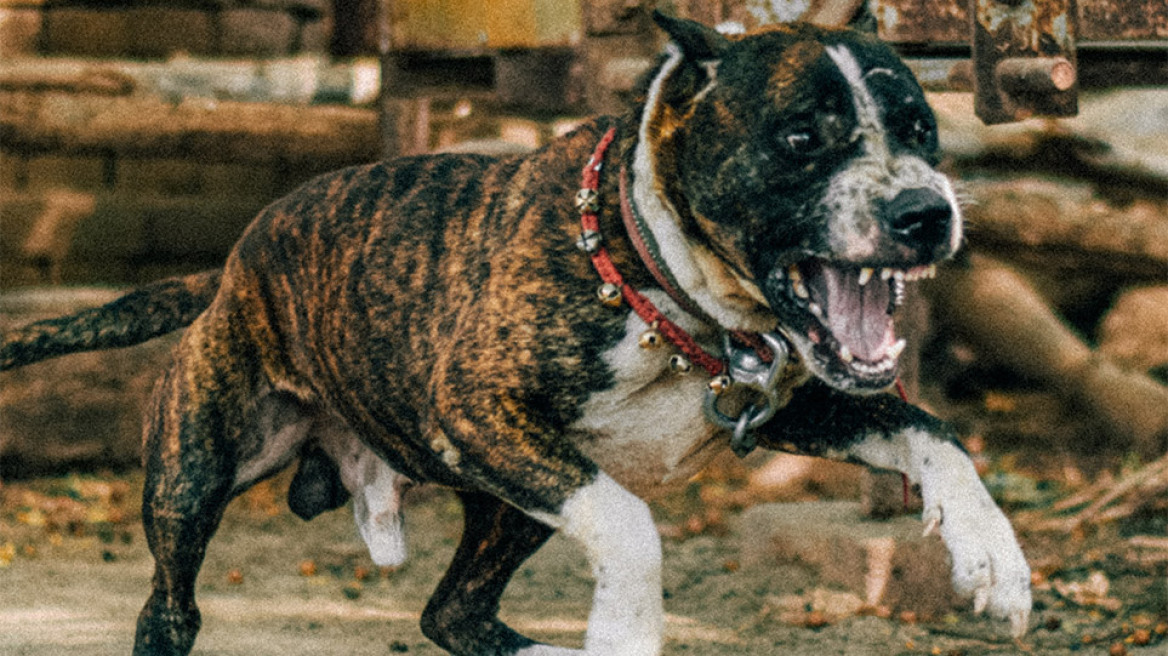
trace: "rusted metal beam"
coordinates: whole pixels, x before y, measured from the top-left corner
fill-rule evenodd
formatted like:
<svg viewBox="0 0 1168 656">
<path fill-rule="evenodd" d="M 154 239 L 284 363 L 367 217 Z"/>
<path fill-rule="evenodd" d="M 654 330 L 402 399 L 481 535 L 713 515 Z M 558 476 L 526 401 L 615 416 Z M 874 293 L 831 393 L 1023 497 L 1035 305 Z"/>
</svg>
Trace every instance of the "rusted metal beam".
<svg viewBox="0 0 1168 656">
<path fill-rule="evenodd" d="M 1077 113 L 1077 71 L 1075 41 L 1078 17 L 1075 0 L 970 0 L 972 24 L 972 55 L 974 68 L 975 112 L 987 124 L 1015 121 L 1037 115 L 1055 117 L 1072 116 Z"/>
</svg>

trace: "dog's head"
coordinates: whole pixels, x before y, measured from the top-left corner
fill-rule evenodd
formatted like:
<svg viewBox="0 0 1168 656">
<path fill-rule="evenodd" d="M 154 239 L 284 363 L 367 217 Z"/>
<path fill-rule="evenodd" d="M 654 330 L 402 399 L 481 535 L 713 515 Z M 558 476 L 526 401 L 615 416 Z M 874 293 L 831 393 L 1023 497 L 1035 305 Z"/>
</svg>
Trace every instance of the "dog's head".
<svg viewBox="0 0 1168 656">
<path fill-rule="evenodd" d="M 633 166 L 635 199 L 661 245 L 666 260 L 700 305 L 728 328 L 772 329 L 779 328 L 792 342 L 811 371 L 832 386 L 854 392 L 877 391 L 892 383 L 903 342 L 893 332 L 892 314 L 905 283 L 932 273 L 931 265 L 955 253 L 962 236 L 960 208 L 949 180 L 935 170 L 938 146 L 935 119 L 913 74 L 885 44 L 856 32 L 789 24 L 739 36 L 725 36 L 698 23 L 656 16 L 672 40 L 663 63 L 651 76 L 641 111 L 639 140 Z M 771 326 L 759 326 L 764 313 Z"/>
</svg>

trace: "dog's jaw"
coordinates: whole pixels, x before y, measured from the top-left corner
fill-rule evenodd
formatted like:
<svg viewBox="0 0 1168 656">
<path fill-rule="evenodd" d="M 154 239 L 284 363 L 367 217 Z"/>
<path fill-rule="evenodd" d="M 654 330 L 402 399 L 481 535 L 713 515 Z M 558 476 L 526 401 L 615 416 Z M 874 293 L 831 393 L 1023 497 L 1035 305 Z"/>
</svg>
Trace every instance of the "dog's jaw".
<svg viewBox="0 0 1168 656">
<path fill-rule="evenodd" d="M 783 332 L 812 372 L 819 378 L 838 389 L 856 393 L 869 393 L 885 389 L 896 380 L 899 357 L 907 343 L 896 336 L 892 315 L 906 297 L 906 284 L 935 275 L 934 265 L 903 269 L 856 267 L 811 257 L 799 263 L 776 268 L 766 280 L 766 289 L 777 314 L 782 318 Z"/>
</svg>

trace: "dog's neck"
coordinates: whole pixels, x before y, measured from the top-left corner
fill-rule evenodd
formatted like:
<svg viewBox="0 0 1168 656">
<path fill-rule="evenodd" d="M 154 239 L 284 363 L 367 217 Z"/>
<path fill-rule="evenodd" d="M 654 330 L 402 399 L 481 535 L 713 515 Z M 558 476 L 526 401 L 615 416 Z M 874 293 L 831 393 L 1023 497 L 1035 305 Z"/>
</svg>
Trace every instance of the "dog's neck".
<svg viewBox="0 0 1168 656">
<path fill-rule="evenodd" d="M 678 303 L 683 307 L 694 306 L 700 310 L 699 318 L 714 322 L 725 330 L 764 332 L 774 329 L 774 321 L 769 312 L 759 312 L 759 308 L 745 308 L 725 302 L 725 293 L 713 284 L 702 264 L 700 252 L 707 249 L 688 237 L 682 227 L 683 219 L 678 207 L 670 199 L 666 190 L 665 176 L 670 174 L 659 171 L 660 154 L 653 138 L 658 132 L 655 128 L 663 113 L 662 89 L 682 63 L 682 54 L 672 44 L 667 51 L 667 57 L 651 78 L 637 121 L 635 142 L 624 162 L 629 178 L 628 202 L 645 234 L 644 239 L 655 244 L 659 269 L 663 269 L 667 278 L 676 283 L 675 289 L 685 300 Z M 751 281 L 739 281 L 742 287 L 757 289 Z M 765 308 L 765 302 L 758 292 L 759 303 Z"/>
</svg>

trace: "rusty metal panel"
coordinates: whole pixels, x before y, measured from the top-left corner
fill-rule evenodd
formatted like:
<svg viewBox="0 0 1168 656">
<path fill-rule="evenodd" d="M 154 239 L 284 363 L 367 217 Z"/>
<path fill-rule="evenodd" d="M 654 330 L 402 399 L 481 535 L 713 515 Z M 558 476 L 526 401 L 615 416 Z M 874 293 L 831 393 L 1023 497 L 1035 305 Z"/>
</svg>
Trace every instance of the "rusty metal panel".
<svg viewBox="0 0 1168 656">
<path fill-rule="evenodd" d="M 974 70 L 975 112 L 987 124 L 1015 121 L 1036 115 L 1049 116 L 1074 116 L 1077 112 L 1077 71 L 1075 41 L 1077 18 L 1074 0 L 970 0 L 973 34 L 972 54 Z"/>
<path fill-rule="evenodd" d="M 898 43 L 967 43 L 969 39 L 970 21 L 966 3 L 959 0 L 870 0 L 870 8 L 877 21 L 878 34 L 882 40 Z"/>
<path fill-rule="evenodd" d="M 865 0 L 870 12 L 877 20 L 879 37 L 895 43 L 968 43 L 970 34 L 967 0 Z M 1079 40 L 1108 41 L 1168 39 L 1168 0 L 1078 0 Z M 803 18 L 837 14 L 855 5 L 857 0 L 721 0 L 699 3 L 695 0 L 678 0 L 676 4 L 697 18 L 720 20 L 733 19 L 742 21 L 749 27 L 776 20 L 788 20 L 799 7 L 805 8 Z M 635 0 L 584 0 L 612 4 L 626 4 Z M 705 15 L 690 6 L 697 4 L 709 7 Z M 1021 0 L 1021 5 L 1031 0 Z"/>
<path fill-rule="evenodd" d="M 1168 1 L 1162 0 L 1079 0 L 1080 8 L 1080 23 L 1079 40 L 1096 40 L 1100 41 L 1150 39 L 1168 39 Z"/>
<path fill-rule="evenodd" d="M 574 45 L 581 39 L 583 30 L 580 0 L 396 0 L 393 4 L 392 29 L 394 50 L 470 51 L 488 49 L 530 48 Z"/>
</svg>

